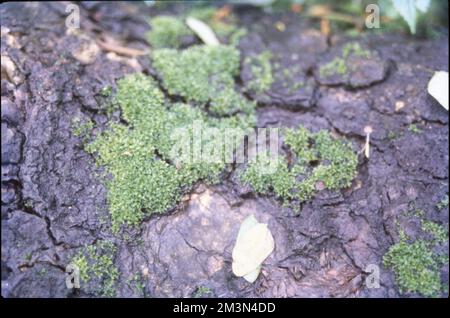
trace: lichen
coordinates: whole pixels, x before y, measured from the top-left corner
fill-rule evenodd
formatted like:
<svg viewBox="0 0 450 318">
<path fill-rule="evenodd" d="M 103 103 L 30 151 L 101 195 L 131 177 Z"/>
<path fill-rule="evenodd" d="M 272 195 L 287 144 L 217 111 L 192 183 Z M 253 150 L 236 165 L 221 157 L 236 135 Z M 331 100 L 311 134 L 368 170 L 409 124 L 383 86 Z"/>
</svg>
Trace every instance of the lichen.
<svg viewBox="0 0 450 318">
<path fill-rule="evenodd" d="M 328 189 L 335 191 L 350 186 L 351 182 L 356 175 L 357 156 L 349 144 L 342 140 L 334 139 L 325 131 L 314 133 L 309 132 L 306 128 L 301 127 L 297 129 L 285 129 L 284 134 L 284 144 L 292 151 L 295 161 L 289 165 L 285 157 L 277 157 L 273 158 L 265 154 L 259 155 L 255 162 L 250 162 L 245 170 L 239 175 L 242 183 L 251 185 L 256 193 L 265 194 L 272 192 L 285 203 L 294 200 L 302 202 L 311 198 L 316 190 L 316 186 L 320 181 Z M 267 167 L 272 167 L 272 170 L 267 170 Z M 312 163 L 318 163 L 314 167 Z"/>
</svg>

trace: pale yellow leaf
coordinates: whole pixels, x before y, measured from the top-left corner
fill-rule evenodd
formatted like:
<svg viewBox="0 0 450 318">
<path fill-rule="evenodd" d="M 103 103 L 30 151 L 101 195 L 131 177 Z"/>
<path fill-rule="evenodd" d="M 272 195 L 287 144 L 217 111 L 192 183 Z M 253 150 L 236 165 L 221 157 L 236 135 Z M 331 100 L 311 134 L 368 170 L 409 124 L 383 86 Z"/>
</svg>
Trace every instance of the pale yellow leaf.
<svg viewBox="0 0 450 318">
<path fill-rule="evenodd" d="M 205 44 L 213 46 L 220 45 L 220 43 L 213 31 L 208 25 L 201 21 L 197 19 L 192 17 L 189 17 L 186 19 L 186 23 L 191 30 L 202 40 Z"/>
<path fill-rule="evenodd" d="M 260 223 L 255 224 L 252 216 L 251 216 L 245 220 L 241 226 L 241 229 L 238 235 L 232 254 L 233 261 L 232 266 L 233 273 L 237 276 L 240 277 L 248 275 L 249 280 L 256 280 L 255 275 L 258 276 L 254 272 L 272 252 L 274 248 L 274 240 L 272 235 L 266 224 Z"/>
</svg>

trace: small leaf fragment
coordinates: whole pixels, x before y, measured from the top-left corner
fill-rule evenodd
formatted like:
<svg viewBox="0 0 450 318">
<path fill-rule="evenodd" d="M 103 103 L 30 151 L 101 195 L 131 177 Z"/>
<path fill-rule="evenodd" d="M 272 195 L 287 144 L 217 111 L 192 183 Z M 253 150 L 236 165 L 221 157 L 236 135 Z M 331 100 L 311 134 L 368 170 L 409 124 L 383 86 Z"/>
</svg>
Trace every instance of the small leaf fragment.
<svg viewBox="0 0 450 318">
<path fill-rule="evenodd" d="M 215 46 L 220 45 L 220 43 L 213 31 L 209 26 L 200 20 L 197 19 L 192 17 L 188 17 L 186 20 L 186 23 L 191 30 L 206 44 L 208 45 Z"/>
<path fill-rule="evenodd" d="M 260 271 L 262 262 L 271 254 L 274 248 L 274 240 L 272 235 L 266 224 L 258 223 L 254 216 L 252 215 L 242 222 L 232 254 L 233 261 L 232 268 L 234 274 L 239 277 L 243 277 L 250 282 L 254 282 L 258 276 Z"/>
</svg>

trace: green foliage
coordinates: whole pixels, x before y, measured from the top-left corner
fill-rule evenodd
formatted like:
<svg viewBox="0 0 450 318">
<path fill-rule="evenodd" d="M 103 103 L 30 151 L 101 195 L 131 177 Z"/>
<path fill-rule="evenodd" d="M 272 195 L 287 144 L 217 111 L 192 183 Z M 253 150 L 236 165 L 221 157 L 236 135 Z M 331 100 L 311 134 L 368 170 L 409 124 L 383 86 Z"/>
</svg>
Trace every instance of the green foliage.
<svg viewBox="0 0 450 318">
<path fill-rule="evenodd" d="M 343 75 L 347 73 L 347 66 L 345 60 L 341 58 L 337 57 L 324 65 L 320 66 L 319 72 L 321 77 L 327 77 L 331 76 L 335 74 L 339 75 Z"/>
<path fill-rule="evenodd" d="M 244 62 L 249 65 L 251 70 L 252 78 L 247 85 L 247 89 L 248 89 L 256 93 L 261 93 L 265 91 L 270 88 L 274 80 L 272 72 L 272 66 L 270 60 L 272 57 L 271 51 L 263 51 L 262 53 L 252 56 L 247 57 Z"/>
<path fill-rule="evenodd" d="M 147 41 L 151 44 L 153 48 L 157 49 L 162 48 L 179 48 L 180 42 L 181 37 L 193 34 L 187 27 L 182 20 L 178 18 L 169 16 L 156 16 L 150 20 L 151 30 L 147 34 Z"/>
<path fill-rule="evenodd" d="M 74 118 L 72 121 L 71 126 L 72 132 L 74 136 L 82 138 L 83 142 L 87 142 L 89 138 L 89 136 L 91 132 L 94 127 L 94 123 L 89 119 L 83 122 L 82 122 L 80 118 Z"/>
<path fill-rule="evenodd" d="M 153 79 L 142 74 L 132 74 L 118 81 L 115 100 L 122 110 L 122 116 L 128 124 L 111 123 L 108 129 L 101 134 L 92 142 L 85 147 L 88 152 L 97 154 L 96 159 L 97 164 L 105 166 L 108 177 L 106 181 L 108 206 L 112 219 L 112 228 L 115 233 L 124 225 L 138 226 L 143 218 L 154 213 L 163 213 L 174 207 L 184 193 L 199 181 L 214 183 L 219 182 L 219 176 L 226 166 L 224 158 L 224 149 L 215 145 L 223 139 L 221 134 L 228 128 L 240 128 L 244 131 L 254 125 L 254 105 L 233 90 L 229 91 L 230 101 L 221 91 L 211 103 L 211 107 L 221 114 L 225 114 L 228 103 L 234 107 L 233 111 L 243 111 L 238 114 L 224 118 L 208 117 L 206 112 L 200 108 L 181 103 L 169 105 L 165 104 L 164 96 Z M 218 150 L 218 160 L 213 162 L 202 160 L 193 160 L 194 140 L 201 140 L 198 148 L 206 154 L 208 149 Z M 194 124 L 201 125 L 198 129 L 215 128 L 210 136 L 205 132 L 201 137 L 194 136 Z M 181 135 L 174 135 L 178 130 Z M 223 71 L 223 66 L 217 68 Z"/>
<path fill-rule="evenodd" d="M 414 240 L 408 239 L 397 218 L 396 223 L 399 233 L 399 242 L 391 246 L 383 258 L 383 262 L 386 267 L 393 269 L 401 293 L 408 292 L 415 292 L 423 295 L 427 297 L 439 297 L 443 289 L 441 285 L 440 268 L 443 264 L 448 264 L 448 255 L 439 253 L 435 247 L 441 246 L 448 241 L 448 229 L 438 223 L 425 219 L 425 214 L 423 210 L 416 208 L 414 203 L 410 204 L 410 211 L 404 215 L 406 216 L 420 219 L 422 233 Z M 431 238 L 425 234 L 431 234 Z"/>
<path fill-rule="evenodd" d="M 414 133 L 415 134 L 419 134 L 423 131 L 419 128 L 418 128 L 416 124 L 410 124 L 408 130 Z"/>
<path fill-rule="evenodd" d="M 430 2 L 430 0 L 392 0 L 393 6 L 402 17 L 407 23 L 409 27 L 412 34 L 416 34 L 416 28 L 417 16 L 419 11 L 425 13 L 427 12 Z"/>
<path fill-rule="evenodd" d="M 289 167 L 288 163 L 283 157 L 273 158 L 263 154 L 258 154 L 257 161 L 249 163 L 247 169 L 239 175 L 242 183 L 251 185 L 254 191 L 261 194 L 267 194 L 272 191 L 276 196 L 284 201 L 297 200 L 302 202 L 311 198 L 316 190 L 316 184 L 320 182 L 327 188 L 334 191 L 350 186 L 351 182 L 356 175 L 357 161 L 357 156 L 348 143 L 332 138 L 326 130 L 315 133 L 310 132 L 305 128 L 301 127 L 297 129 L 286 129 L 284 133 L 284 144 L 290 148 L 296 159 L 295 163 Z M 319 162 L 318 166 L 312 167 L 311 162 Z"/>
<path fill-rule="evenodd" d="M 435 222 L 427 220 L 421 220 L 422 230 L 429 233 L 433 235 L 435 241 L 439 243 L 442 243 L 448 240 L 448 230 L 443 226 Z"/>
<path fill-rule="evenodd" d="M 212 290 L 208 287 L 203 286 L 199 286 L 195 291 L 192 296 L 194 298 L 205 298 L 210 297 L 214 295 Z"/>
<path fill-rule="evenodd" d="M 436 206 L 439 210 L 443 210 L 443 209 L 448 207 L 449 205 L 449 196 L 447 195 L 446 194 Z"/>
<path fill-rule="evenodd" d="M 112 242 L 106 241 L 100 241 L 93 245 L 84 247 L 79 253 L 75 255 L 71 261 L 71 264 L 76 265 L 79 269 L 81 282 L 80 280 L 81 288 L 96 295 L 107 297 L 114 297 L 116 293 L 115 288 L 119 276 L 119 272 L 114 264 L 114 260 L 116 253 L 116 247 Z"/>
<path fill-rule="evenodd" d="M 234 76 L 238 75 L 239 69 L 239 51 L 232 47 L 226 46 L 194 46 L 180 52 L 168 49 L 155 50 L 152 55 L 154 68 L 158 71 L 162 78 L 164 86 L 170 94 L 183 96 L 189 101 L 205 103 L 213 99 L 220 94 L 223 89 L 234 89 Z"/>
<path fill-rule="evenodd" d="M 383 262 L 386 267 L 393 269 L 396 275 L 396 279 L 402 293 L 407 292 L 417 292 L 428 297 L 437 297 L 441 291 L 441 284 L 439 270 L 440 263 L 430 248 L 429 243 L 423 240 L 417 240 L 413 243 L 409 243 L 402 239 L 400 242 L 390 247 L 389 251 L 383 256 Z"/>
<path fill-rule="evenodd" d="M 372 55 L 372 54 L 369 50 L 362 48 L 360 44 L 356 42 L 350 42 L 345 44 L 342 48 L 341 54 L 319 68 L 319 72 L 321 77 L 327 77 L 335 75 L 341 76 L 346 75 L 351 68 L 351 65 L 348 60 L 353 57 L 369 59 Z"/>
</svg>

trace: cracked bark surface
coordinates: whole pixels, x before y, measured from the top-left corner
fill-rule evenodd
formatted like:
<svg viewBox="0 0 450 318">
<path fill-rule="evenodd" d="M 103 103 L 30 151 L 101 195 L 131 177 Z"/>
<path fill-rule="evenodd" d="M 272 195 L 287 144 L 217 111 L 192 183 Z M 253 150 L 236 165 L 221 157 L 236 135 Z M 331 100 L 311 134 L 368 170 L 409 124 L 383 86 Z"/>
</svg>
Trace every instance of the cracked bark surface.
<svg viewBox="0 0 450 318">
<path fill-rule="evenodd" d="M 304 126 L 313 131 L 327 129 L 352 141 L 355 149 L 361 149 L 365 140 L 364 126 L 373 127 L 370 160 L 360 158 L 357 177 L 350 188 L 337 193 L 322 191 L 313 199 L 303 204 L 298 217 L 273 198 L 257 196 L 237 183 L 235 170 L 217 187 L 198 186 L 173 212 L 145 220 L 140 228 L 125 234 L 129 237 L 115 237 L 111 234 L 105 187 L 96 175 L 102 168 L 97 168 L 92 157 L 84 152 L 81 140 L 71 133 L 72 118 L 91 119 L 99 126 L 106 125 L 107 100 L 100 91 L 106 86 L 115 87 L 115 81 L 125 74 L 140 71 L 151 73 L 149 56 L 129 58 L 99 49 L 89 64 L 78 60 L 80 48 L 95 47 L 98 34 L 109 34 L 129 48 L 147 49 L 144 34 L 148 27 L 144 17 L 157 12 L 126 4 L 87 3 L 80 6 L 82 26 L 81 32 L 68 32 L 65 26 L 65 3 L 8 3 L 0 6 L 2 21 L 1 54 L 11 59 L 15 66 L 13 79 L 1 72 L 2 156 L 2 258 L 1 263 L 2 297 L 89 297 L 94 295 L 73 293 L 65 287 L 65 268 L 71 258 L 83 247 L 104 239 L 113 241 L 119 249 L 114 262 L 120 272 L 116 296 L 129 297 L 190 297 L 198 286 L 206 286 L 218 297 L 379 297 L 418 296 L 414 294 L 400 294 L 392 272 L 382 266 L 382 257 L 391 245 L 398 241 L 397 218 L 413 238 L 419 229 L 402 216 L 412 202 L 423 210 L 427 218 L 448 226 L 448 208 L 439 212 L 434 206 L 448 191 L 448 113 L 427 94 L 426 87 L 433 70 L 448 70 L 448 39 L 422 41 L 395 35 L 365 36 L 360 42 L 376 50 L 379 58 L 389 64 L 389 72 L 381 79 L 367 81 L 364 87 L 348 89 L 346 81 L 327 83 L 316 79 L 314 73 L 324 60 L 350 39 L 336 35 L 329 41 L 313 29 L 311 22 L 290 14 L 268 15 L 256 10 L 235 11 L 241 23 L 251 31 L 239 42 L 243 57 L 267 49 L 276 56 L 282 69 L 298 65 L 289 84 L 302 80 L 306 85 L 295 89 L 283 86 L 284 78 L 275 76 L 276 81 L 266 93 L 248 96 L 258 101 L 258 127 Z M 275 251 L 265 262 L 260 276 L 255 284 L 249 284 L 231 273 L 231 252 L 240 223 L 252 212 L 260 222 L 267 222 L 275 240 Z M 380 265 L 382 285 L 377 290 L 365 287 L 366 267 L 370 264 Z M 143 291 L 132 287 L 129 278 L 143 272 Z M 280 19 L 288 28 L 281 35 L 272 25 Z M 448 266 L 441 269 L 442 282 L 448 285 Z M 243 84 L 248 80 L 248 70 L 243 65 L 241 75 Z M 417 134 L 408 128 L 412 123 L 420 126 L 422 132 Z"/>
</svg>

